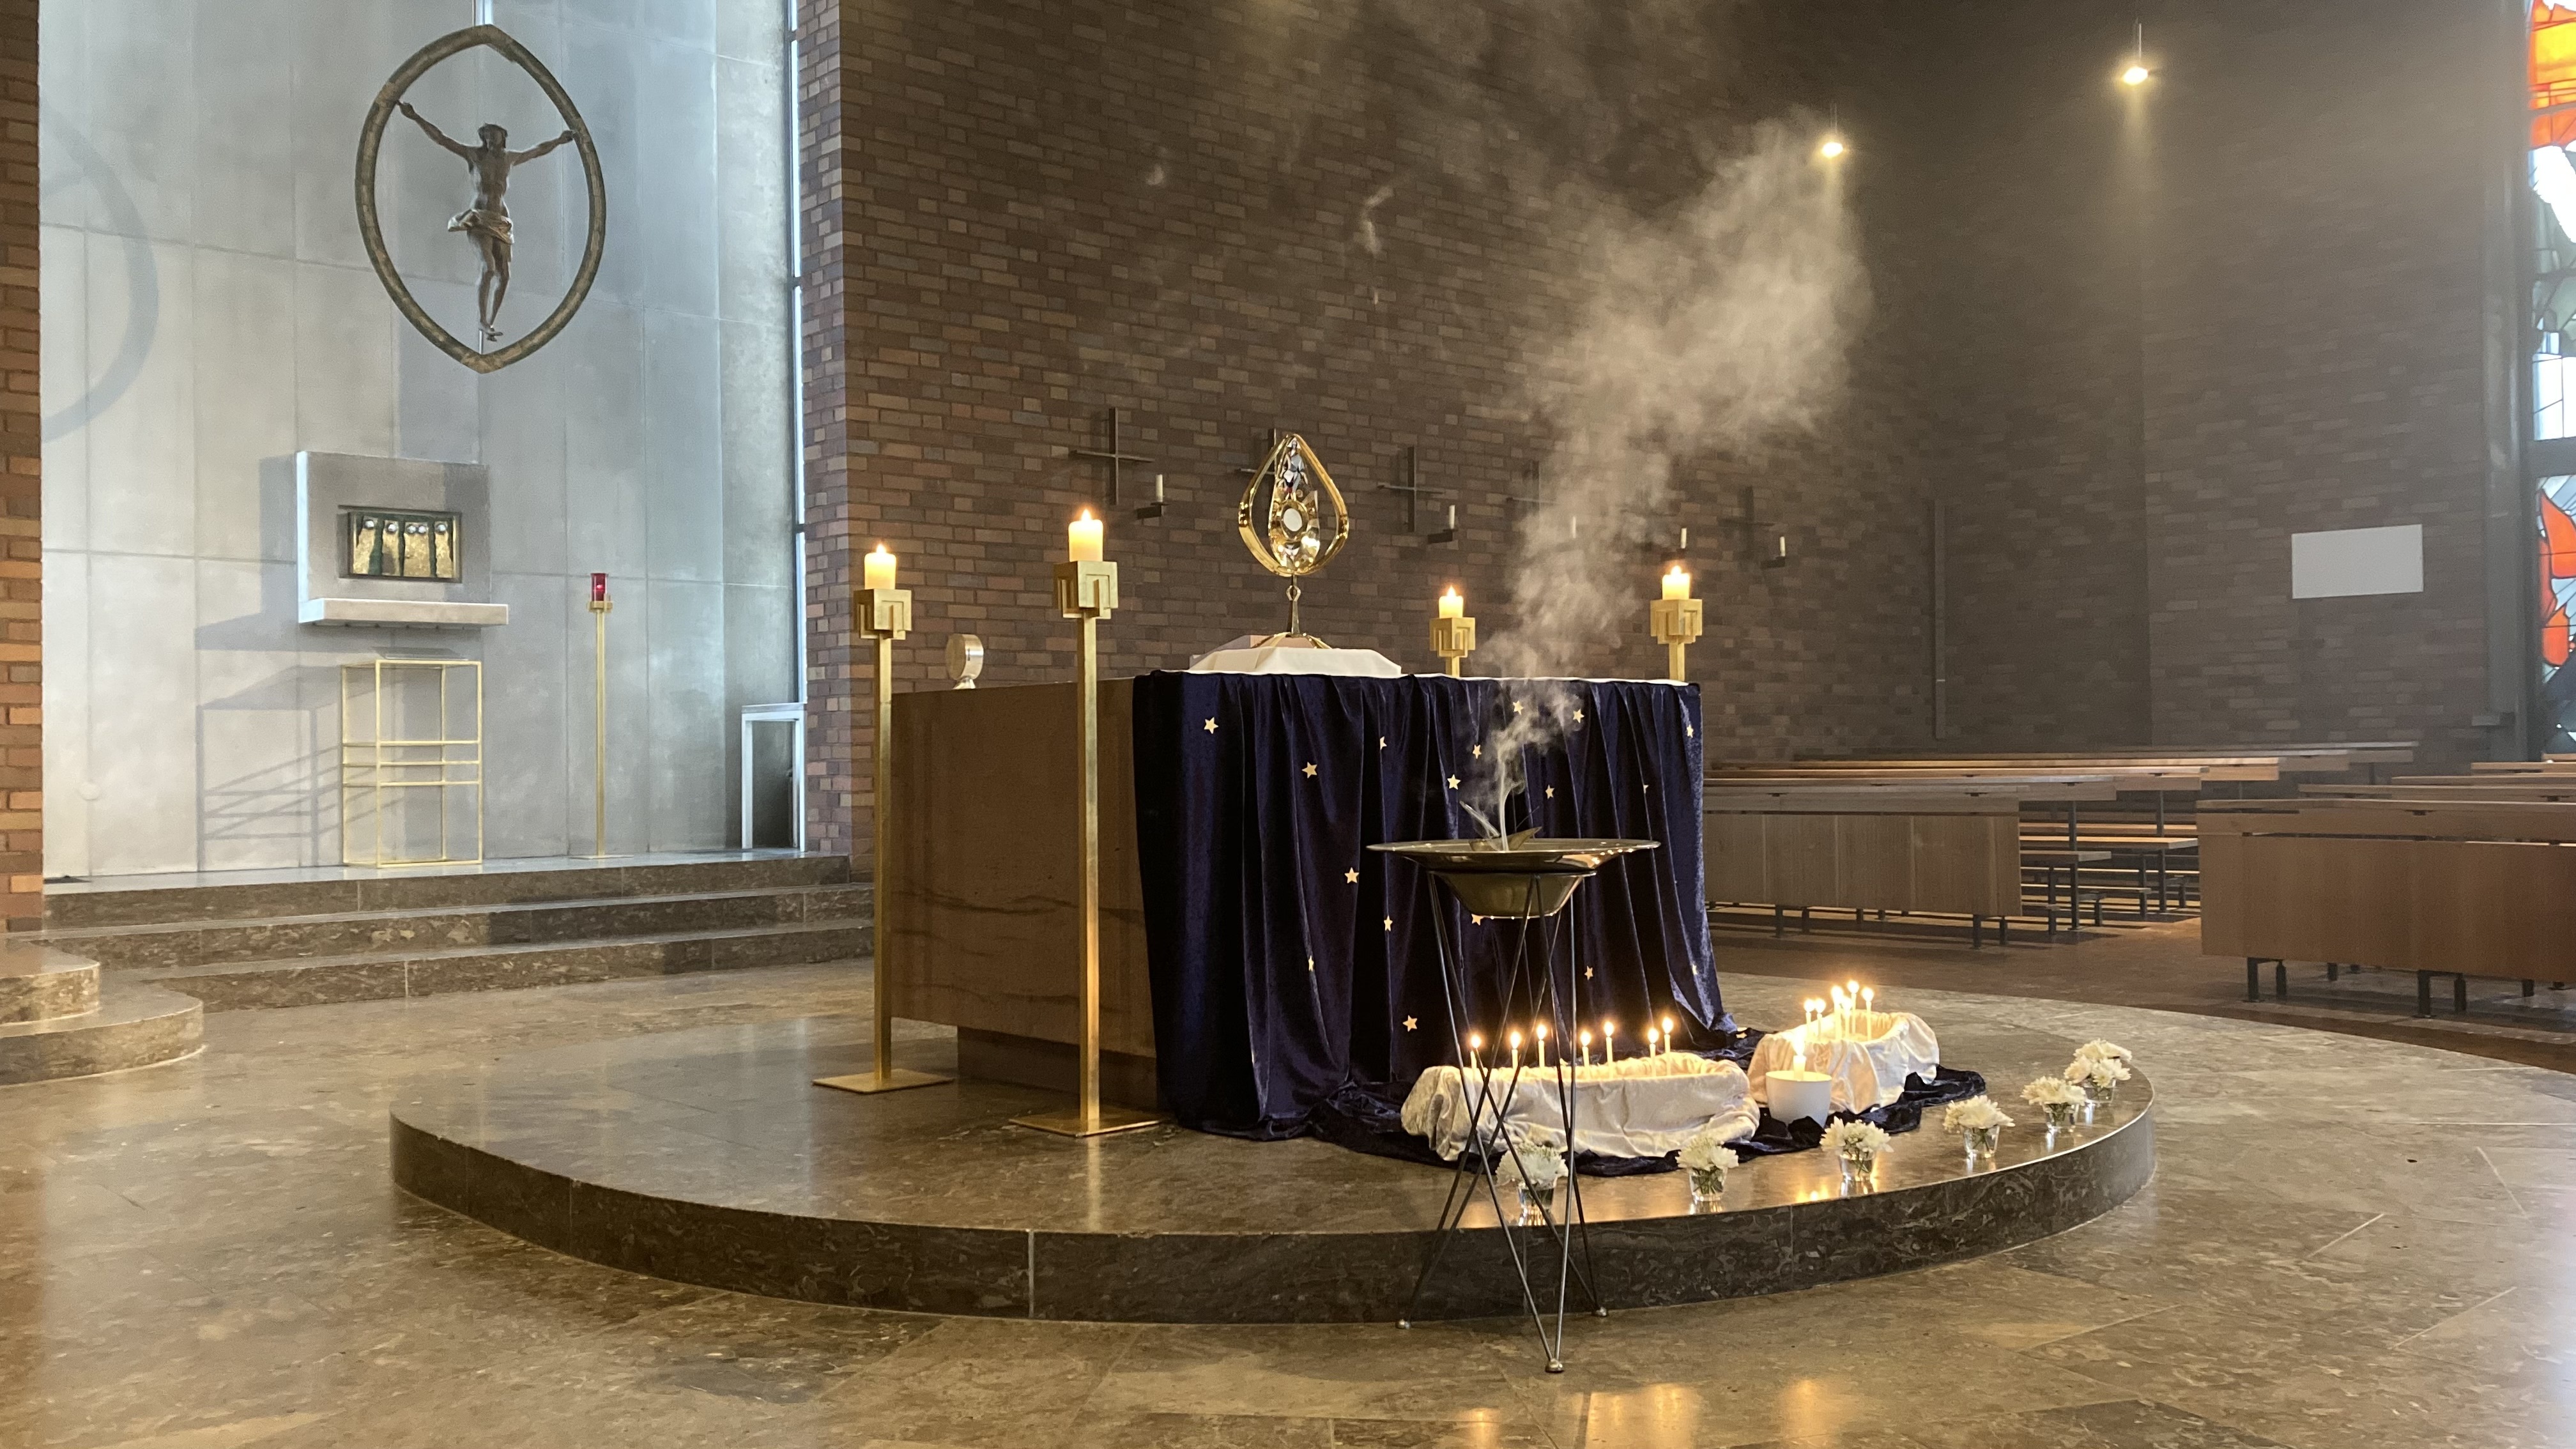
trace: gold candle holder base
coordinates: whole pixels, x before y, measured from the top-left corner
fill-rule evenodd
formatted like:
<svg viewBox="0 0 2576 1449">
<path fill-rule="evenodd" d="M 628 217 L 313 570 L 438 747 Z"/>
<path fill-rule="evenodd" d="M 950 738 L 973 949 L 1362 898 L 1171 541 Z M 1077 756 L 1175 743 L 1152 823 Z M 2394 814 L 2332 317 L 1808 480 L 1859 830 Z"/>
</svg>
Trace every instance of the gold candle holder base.
<svg viewBox="0 0 2576 1449">
<path fill-rule="evenodd" d="M 875 643 L 875 748 L 873 764 L 873 847 L 875 886 L 872 905 L 872 986 L 874 1067 L 868 1072 L 813 1079 L 816 1086 L 869 1094 L 948 1083 L 952 1076 L 893 1067 L 893 1014 L 891 1008 L 891 936 L 887 920 L 889 863 L 892 857 L 889 803 L 893 776 L 891 715 L 893 684 L 893 644 L 912 629 L 911 591 L 894 588 L 854 590 L 854 630 Z"/>
<path fill-rule="evenodd" d="M 1461 661 L 1476 649 L 1476 620 L 1471 616 L 1436 617 L 1431 621 L 1430 642 L 1433 652 L 1444 660 L 1446 673 L 1451 677 L 1461 677 Z"/>
<path fill-rule="evenodd" d="M 1703 632 L 1704 602 L 1696 598 L 1654 600 L 1650 607 L 1650 635 L 1668 648 L 1669 679 L 1686 682 L 1686 646 L 1700 638 Z"/>
<path fill-rule="evenodd" d="M 1078 1107 L 1012 1117 L 1011 1122 L 1016 1125 L 1067 1137 L 1083 1138 L 1107 1135 L 1161 1125 L 1171 1120 L 1166 1116 L 1102 1103 L 1089 1117 Z"/>
<path fill-rule="evenodd" d="M 869 1094 L 942 1084 L 955 1080 L 950 1076 L 899 1068 L 814 1079 L 814 1085 L 865 1094 Z"/>
</svg>

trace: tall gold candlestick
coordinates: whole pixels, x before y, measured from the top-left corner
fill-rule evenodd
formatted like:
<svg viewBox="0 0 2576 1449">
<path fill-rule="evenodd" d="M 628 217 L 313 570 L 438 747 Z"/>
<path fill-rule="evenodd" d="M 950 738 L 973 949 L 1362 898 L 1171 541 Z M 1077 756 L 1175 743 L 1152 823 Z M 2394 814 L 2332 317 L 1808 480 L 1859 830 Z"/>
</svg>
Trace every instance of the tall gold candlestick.
<svg viewBox="0 0 2576 1449">
<path fill-rule="evenodd" d="M 945 1083 L 949 1076 L 893 1067 L 892 982 L 895 964 L 888 905 L 894 893 L 891 868 L 894 855 L 891 800 L 893 785 L 893 645 L 912 629 L 912 603 L 909 591 L 894 587 L 895 559 L 881 546 L 865 560 L 867 586 L 853 592 L 855 632 L 874 640 L 875 684 L 872 833 L 873 845 L 872 937 L 873 941 L 872 999 L 874 1065 L 870 1072 L 816 1079 L 817 1084 L 867 1094 Z"/>
<path fill-rule="evenodd" d="M 1080 1032 L 1077 1099 L 1074 1108 L 1015 1117 L 1015 1124 L 1066 1136 L 1089 1137 L 1153 1126 L 1167 1118 L 1100 1102 L 1100 954 L 1098 680 L 1097 641 L 1099 621 L 1113 613 L 1118 603 L 1116 564 L 1103 559 L 1100 525 L 1086 512 L 1069 532 L 1071 558 L 1055 569 L 1056 602 L 1062 616 L 1078 620 L 1078 728 L 1081 780 L 1078 903 L 1080 922 Z"/>
</svg>

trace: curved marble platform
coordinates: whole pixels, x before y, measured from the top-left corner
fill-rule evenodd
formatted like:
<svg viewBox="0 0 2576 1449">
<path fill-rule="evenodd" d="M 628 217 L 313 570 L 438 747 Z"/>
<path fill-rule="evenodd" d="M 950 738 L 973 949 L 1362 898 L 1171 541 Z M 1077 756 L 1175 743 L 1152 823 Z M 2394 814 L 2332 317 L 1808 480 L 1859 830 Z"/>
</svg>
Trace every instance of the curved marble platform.
<svg viewBox="0 0 2576 1449">
<path fill-rule="evenodd" d="M 664 1278 L 773 1297 L 951 1314 L 1147 1322 L 1391 1321 L 1402 1314 L 1451 1174 L 1307 1141 L 1253 1144 L 1169 1127 L 1079 1142 L 1011 1127 L 1009 1117 L 1055 1102 L 1033 1090 L 974 1081 L 871 1097 L 811 1087 L 810 1080 L 866 1066 L 863 1020 L 814 1017 L 752 1026 L 709 1028 L 511 1056 L 477 1080 L 427 1088 L 393 1111 L 393 1174 L 411 1192 L 563 1254 Z M 1585 1182 L 1595 1264 L 1606 1303 L 1621 1308 L 1756 1295 L 1905 1270 L 1998 1250 L 2073 1227 L 2125 1201 L 2153 1172 L 2152 1087 L 2142 1073 L 2096 1123 L 2052 1143 L 2030 1126 L 2008 1131 L 1995 1167 L 1968 1173 L 1956 1139 L 1928 1128 L 1900 1137 L 1873 1190 L 1850 1195 L 1822 1152 L 1759 1160 L 1737 1170 L 1719 1209 L 1693 1213 L 1682 1174 Z M 1518 1312 L 1519 1292 L 1490 1213 L 1477 1210 L 1417 1317 L 1474 1317 Z M 1969 1029 L 1923 1007 L 1941 1026 L 1949 1058 L 1987 1073 L 1999 1099 L 2068 1058 L 2073 1042 L 2036 1033 Z M 903 1065 L 948 1067 L 950 1044 L 926 1039 L 898 1048 Z"/>
</svg>

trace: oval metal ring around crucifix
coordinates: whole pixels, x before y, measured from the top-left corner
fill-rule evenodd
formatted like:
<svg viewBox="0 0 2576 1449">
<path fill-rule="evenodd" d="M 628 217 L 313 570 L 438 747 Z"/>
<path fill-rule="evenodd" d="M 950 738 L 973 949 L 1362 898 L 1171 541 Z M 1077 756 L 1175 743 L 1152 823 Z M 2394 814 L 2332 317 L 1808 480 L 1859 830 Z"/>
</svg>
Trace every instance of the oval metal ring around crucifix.
<svg viewBox="0 0 2576 1449">
<path fill-rule="evenodd" d="M 603 170 L 593 138 L 565 89 L 534 54 L 496 25 L 477 25 L 437 38 L 405 61 L 384 84 L 365 118 L 359 144 L 355 182 L 359 229 L 369 260 L 398 309 L 433 345 L 478 373 L 495 371 L 525 358 L 558 336 L 582 305 L 596 277 L 604 253 L 606 192 Z M 490 351 L 477 350 L 451 333 L 426 311 L 398 272 L 382 235 L 376 196 L 379 153 L 388 121 L 401 109 L 408 89 L 437 64 L 476 47 L 489 47 L 527 74 L 560 113 L 581 160 L 588 191 L 588 226 L 582 258 L 568 291 L 545 319 L 519 339 Z M 481 151 L 490 149 L 499 169 L 490 183 L 494 204 L 462 212 L 449 228 L 469 234 L 486 250 L 486 290 L 490 289 L 493 247 L 501 248 L 504 289 L 510 233 L 506 213 L 497 204 L 508 166 L 548 150 L 559 141 L 522 154 L 499 151 L 487 136 L 485 148 L 462 147 L 413 114 L 435 141 L 475 165 Z M 487 342 L 494 339 L 495 301 L 481 319 Z"/>
</svg>

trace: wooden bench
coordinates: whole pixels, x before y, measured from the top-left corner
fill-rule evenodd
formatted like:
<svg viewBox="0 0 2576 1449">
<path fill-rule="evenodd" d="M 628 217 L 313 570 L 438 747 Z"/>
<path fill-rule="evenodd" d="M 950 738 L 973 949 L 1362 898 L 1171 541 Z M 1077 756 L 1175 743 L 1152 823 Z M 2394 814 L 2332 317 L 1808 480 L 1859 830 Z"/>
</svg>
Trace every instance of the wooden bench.
<svg viewBox="0 0 2576 1449">
<path fill-rule="evenodd" d="M 2274 965 L 2276 997 L 2287 998 L 2289 960 L 2310 960 L 2417 972 L 2418 1015 L 2430 1017 L 2433 977 L 2452 976 L 2455 1011 L 2466 1011 L 2468 975 L 2518 980 L 2530 996 L 2539 982 L 2576 980 L 2576 838 L 2576 801 L 2445 798 L 2363 798 L 2335 793 L 2287 800 L 2204 803 L 2200 812 L 2203 954 L 2245 959 L 2248 1000 L 2260 999 L 2260 965 Z"/>
<path fill-rule="evenodd" d="M 1779 775 L 1723 765 L 1712 771 L 1704 791 L 1704 850 L 1709 901 L 1772 905 L 1775 931 L 1785 929 L 1785 912 L 1822 906 L 1866 912 L 1964 916 L 1969 920 L 1971 947 L 1982 946 L 1984 922 L 1995 920 L 1999 942 L 2009 943 L 2009 919 L 2023 911 L 2021 812 L 2025 803 L 2114 799 L 2120 782 L 2108 776 L 1998 772 L 1801 772 Z M 2053 897 L 2048 924 L 2056 929 Z"/>
</svg>

